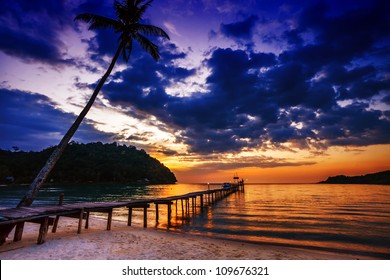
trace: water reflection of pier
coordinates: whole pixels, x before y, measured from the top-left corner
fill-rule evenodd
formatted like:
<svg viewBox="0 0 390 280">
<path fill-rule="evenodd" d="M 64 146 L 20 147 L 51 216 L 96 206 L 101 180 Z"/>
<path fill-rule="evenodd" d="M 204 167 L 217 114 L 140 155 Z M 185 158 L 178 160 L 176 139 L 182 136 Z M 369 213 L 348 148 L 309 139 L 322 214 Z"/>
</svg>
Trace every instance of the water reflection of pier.
<svg viewBox="0 0 390 280">
<path fill-rule="evenodd" d="M 147 211 L 151 204 L 155 205 L 156 222 L 159 222 L 159 207 L 163 205 L 167 206 L 167 226 L 170 227 L 172 218 L 172 205 L 175 205 L 176 215 L 177 217 L 180 208 L 182 220 L 196 215 L 196 209 L 203 211 L 205 206 L 212 205 L 233 193 L 239 192 L 244 190 L 244 181 L 242 180 L 234 183 L 227 187 L 189 193 L 183 195 L 173 196 L 162 198 L 154 198 L 143 200 L 136 200 L 112 202 L 98 202 L 67 204 L 62 204 L 63 198 L 60 198 L 59 205 L 47 206 L 36 206 L 13 208 L 0 210 L 0 244 L 4 243 L 6 238 L 5 233 L 10 231 L 8 229 L 15 226 L 14 241 L 21 240 L 25 223 L 27 222 L 40 224 L 37 244 L 44 244 L 49 226 L 52 226 L 52 232 L 56 232 L 58 223 L 61 216 L 78 219 L 78 226 L 77 233 L 81 233 L 82 229 L 83 220 L 85 220 L 85 228 L 89 228 L 89 219 L 90 213 L 107 213 L 107 230 L 111 229 L 112 218 L 114 209 L 124 207 L 128 208 L 128 226 L 132 226 L 133 209 L 139 209 L 143 210 L 143 226 L 147 227 L 148 212 Z"/>
</svg>

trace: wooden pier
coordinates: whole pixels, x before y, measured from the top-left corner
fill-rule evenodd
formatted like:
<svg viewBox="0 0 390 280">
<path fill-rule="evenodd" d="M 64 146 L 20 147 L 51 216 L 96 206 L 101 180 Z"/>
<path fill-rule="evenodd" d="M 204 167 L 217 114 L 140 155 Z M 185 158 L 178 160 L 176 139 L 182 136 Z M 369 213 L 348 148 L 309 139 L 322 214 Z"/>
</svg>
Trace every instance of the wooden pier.
<svg viewBox="0 0 390 280">
<path fill-rule="evenodd" d="M 200 208 L 202 212 L 205 206 L 211 205 L 235 192 L 244 191 L 244 183 L 242 179 L 227 187 L 221 188 L 189 193 L 182 195 L 160 198 L 156 198 L 141 200 L 134 200 L 114 202 L 97 202 L 66 204 L 62 204 L 63 198 L 60 197 L 59 205 L 45 206 L 35 206 L 5 209 L 0 210 L 0 245 L 4 243 L 7 236 L 2 232 L 8 232 L 7 229 L 15 226 L 14 241 L 21 241 L 25 222 L 40 224 L 39 232 L 37 241 L 38 245 L 44 243 L 50 225 L 52 225 L 52 233 L 56 232 L 58 223 L 61 216 L 78 219 L 78 227 L 77 232 L 79 235 L 82 231 L 83 220 L 85 220 L 85 228 L 89 228 L 89 215 L 94 212 L 107 213 L 107 230 L 111 229 L 112 218 L 114 209 L 124 207 L 128 208 L 128 226 L 132 226 L 133 209 L 143 209 L 143 226 L 147 228 L 147 209 L 154 203 L 157 223 L 159 220 L 159 207 L 166 204 L 167 210 L 167 226 L 171 227 L 172 211 L 172 205 L 175 205 L 176 215 L 178 215 L 178 209 L 181 205 L 181 217 L 189 217 L 196 214 L 196 209 Z"/>
</svg>

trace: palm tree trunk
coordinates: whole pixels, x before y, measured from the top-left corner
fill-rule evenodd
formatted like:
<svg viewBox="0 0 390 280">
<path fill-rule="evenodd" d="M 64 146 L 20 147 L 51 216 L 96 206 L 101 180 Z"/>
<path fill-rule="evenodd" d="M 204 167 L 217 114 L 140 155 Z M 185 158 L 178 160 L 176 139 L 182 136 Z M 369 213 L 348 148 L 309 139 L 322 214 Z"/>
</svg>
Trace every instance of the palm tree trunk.
<svg viewBox="0 0 390 280">
<path fill-rule="evenodd" d="M 18 207 L 26 206 L 30 206 L 38 193 L 40 188 L 45 181 L 64 151 L 67 145 L 77 130 L 82 121 L 92 106 L 100 90 L 112 71 L 115 64 L 123 48 L 123 44 L 120 44 L 106 72 L 100 80 L 88 102 L 82 111 L 62 139 L 59 144 L 53 152 L 30 186 L 29 189 L 24 196 L 17 206 Z"/>
</svg>

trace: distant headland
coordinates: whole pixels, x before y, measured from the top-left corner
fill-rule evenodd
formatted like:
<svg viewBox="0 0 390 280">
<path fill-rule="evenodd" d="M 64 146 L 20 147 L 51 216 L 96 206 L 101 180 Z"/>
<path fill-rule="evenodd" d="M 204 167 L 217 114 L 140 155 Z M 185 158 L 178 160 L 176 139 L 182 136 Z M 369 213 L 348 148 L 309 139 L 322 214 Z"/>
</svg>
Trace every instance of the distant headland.
<svg viewBox="0 0 390 280">
<path fill-rule="evenodd" d="M 328 179 L 324 181 L 319 182 L 319 183 L 326 184 L 373 184 L 390 185 L 390 170 L 386 170 L 388 171 L 385 171 L 369 174 L 357 176 L 351 176 L 339 175 L 331 177 L 328 177 Z"/>
<path fill-rule="evenodd" d="M 176 178 L 169 168 L 165 166 L 156 159 L 150 156 L 143 150 L 139 150 L 132 146 L 120 145 L 116 143 L 104 144 L 99 142 L 95 143 L 81 144 L 72 141 L 67 147 L 63 155 L 60 159 L 48 178 L 47 183 L 131 183 L 154 184 L 167 184 L 176 182 Z M 13 152 L 0 149 L 0 184 L 21 184 L 31 182 L 52 152 L 55 147 L 51 147 L 38 152 L 24 152 L 17 149 Z"/>
</svg>

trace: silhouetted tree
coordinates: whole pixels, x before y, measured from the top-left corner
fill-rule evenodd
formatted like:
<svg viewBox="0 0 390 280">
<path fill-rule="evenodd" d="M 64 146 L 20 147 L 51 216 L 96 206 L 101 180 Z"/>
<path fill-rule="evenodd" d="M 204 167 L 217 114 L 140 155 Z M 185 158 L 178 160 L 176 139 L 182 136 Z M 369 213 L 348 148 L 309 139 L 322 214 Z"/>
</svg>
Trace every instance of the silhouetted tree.
<svg viewBox="0 0 390 280">
<path fill-rule="evenodd" d="M 64 150 L 93 104 L 100 90 L 113 69 L 118 57 L 122 54 L 126 62 L 128 62 L 133 46 L 133 42 L 137 41 L 143 49 L 149 53 L 157 61 L 160 57 L 158 47 L 145 36 L 156 36 L 170 39 L 165 31 L 158 27 L 142 23 L 142 18 L 147 8 L 151 5 L 152 1 L 138 0 L 124 0 L 123 2 L 113 1 L 117 19 L 114 19 L 99 15 L 87 13 L 76 16 L 75 20 L 81 20 L 90 24 L 88 29 L 106 28 L 110 28 L 119 34 L 119 45 L 113 58 L 106 72 L 100 80 L 88 102 L 73 124 L 64 136 L 32 183 L 29 189 L 18 205 L 18 207 L 31 205 L 39 190 L 58 160 L 61 156 Z"/>
<path fill-rule="evenodd" d="M 157 160 L 146 153 L 131 146 L 112 144 L 93 143 L 81 144 L 73 142 L 69 144 L 48 177 L 48 181 L 58 183 L 97 183 L 101 182 L 110 183 L 121 183 L 128 184 L 140 182 L 148 182 L 152 184 L 175 183 L 176 181 L 175 175 L 166 167 Z M 31 181 L 55 148 L 52 147 L 38 152 L 28 152 L 20 151 L 16 153 L 9 151 L 0 149 L 0 184 L 10 183 L 7 178 L 14 178 L 14 183 L 21 184 Z"/>
</svg>

